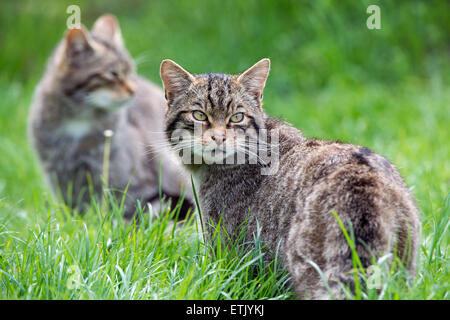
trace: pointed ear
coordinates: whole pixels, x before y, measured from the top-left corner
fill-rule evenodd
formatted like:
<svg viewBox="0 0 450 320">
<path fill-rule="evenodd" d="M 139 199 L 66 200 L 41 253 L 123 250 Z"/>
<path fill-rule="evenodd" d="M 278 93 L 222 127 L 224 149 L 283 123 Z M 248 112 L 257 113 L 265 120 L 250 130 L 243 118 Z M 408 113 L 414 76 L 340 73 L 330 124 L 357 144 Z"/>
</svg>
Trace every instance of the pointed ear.
<svg viewBox="0 0 450 320">
<path fill-rule="evenodd" d="M 120 47 L 124 45 L 122 36 L 119 24 L 115 16 L 110 14 L 106 14 L 99 17 L 94 24 L 92 30 L 92 34 L 100 38 L 113 43 L 117 46 Z"/>
<path fill-rule="evenodd" d="M 237 81 L 247 90 L 255 95 L 259 99 L 261 99 L 263 91 L 270 68 L 270 59 L 266 58 L 261 60 L 245 71 L 238 76 Z"/>
<path fill-rule="evenodd" d="M 160 68 L 160 74 L 164 87 L 167 101 L 171 101 L 175 97 L 183 92 L 188 89 L 190 85 L 196 81 L 195 77 L 172 60 L 166 59 L 162 61 Z"/>
<path fill-rule="evenodd" d="M 90 43 L 88 32 L 83 28 L 74 28 L 70 29 L 66 32 L 65 39 L 65 53 L 68 58 L 74 58 L 84 56 L 93 52 L 93 49 Z"/>
</svg>

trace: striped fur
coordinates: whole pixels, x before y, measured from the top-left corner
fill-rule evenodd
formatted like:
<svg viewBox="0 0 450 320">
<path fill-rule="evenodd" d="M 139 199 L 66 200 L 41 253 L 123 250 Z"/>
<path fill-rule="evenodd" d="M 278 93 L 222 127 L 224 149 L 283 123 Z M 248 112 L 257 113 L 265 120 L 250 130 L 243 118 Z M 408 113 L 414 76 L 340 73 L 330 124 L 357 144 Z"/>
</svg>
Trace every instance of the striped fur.
<svg viewBox="0 0 450 320">
<path fill-rule="evenodd" d="M 261 230 L 260 236 L 267 249 L 267 259 L 272 259 L 278 248 L 281 255 L 283 264 L 290 272 L 295 289 L 300 298 L 329 299 L 330 295 L 319 275 L 309 261 L 314 262 L 322 271 L 335 297 L 342 298 L 339 282 L 353 286 L 352 252 L 332 212 L 334 210 L 347 227 L 352 226 L 356 241 L 356 250 L 365 268 L 369 267 L 373 260 L 383 255 L 396 252 L 414 277 L 420 228 L 419 211 L 411 194 L 394 166 L 386 159 L 367 148 L 345 143 L 305 138 L 301 132 L 287 124 L 269 117 L 262 109 L 262 93 L 269 67 L 266 58 L 240 75 L 207 74 L 201 75 L 191 75 L 172 61 L 164 60 L 161 66 L 161 76 L 165 86 L 168 108 L 166 116 L 166 128 L 169 138 L 174 128 L 189 127 L 193 121 L 192 111 L 198 103 L 211 120 L 205 127 L 221 126 L 238 105 L 244 109 L 247 127 L 274 130 L 279 134 L 279 169 L 274 175 L 261 175 L 261 164 L 228 165 L 224 164 L 199 164 L 186 166 L 195 174 L 202 214 L 214 226 L 222 216 L 228 234 L 236 236 L 245 220 L 248 240 L 252 240 L 259 226 Z M 179 78 L 185 79 L 183 83 L 176 83 Z"/>
</svg>

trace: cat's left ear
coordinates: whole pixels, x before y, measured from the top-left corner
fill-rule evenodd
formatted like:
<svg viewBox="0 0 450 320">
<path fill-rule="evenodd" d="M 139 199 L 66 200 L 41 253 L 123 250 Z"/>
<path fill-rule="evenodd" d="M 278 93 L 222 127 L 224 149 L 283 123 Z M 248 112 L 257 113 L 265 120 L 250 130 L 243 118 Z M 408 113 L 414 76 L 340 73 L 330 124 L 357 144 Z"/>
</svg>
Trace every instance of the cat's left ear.
<svg viewBox="0 0 450 320">
<path fill-rule="evenodd" d="M 270 59 L 266 58 L 261 60 L 245 71 L 238 76 L 237 81 L 247 90 L 253 94 L 258 98 L 256 99 L 261 99 L 270 68 Z"/>
<path fill-rule="evenodd" d="M 113 43 L 118 47 L 123 47 L 124 43 L 119 24 L 116 17 L 111 14 L 106 14 L 99 17 L 94 24 L 92 31 L 93 35 L 105 40 Z"/>
</svg>

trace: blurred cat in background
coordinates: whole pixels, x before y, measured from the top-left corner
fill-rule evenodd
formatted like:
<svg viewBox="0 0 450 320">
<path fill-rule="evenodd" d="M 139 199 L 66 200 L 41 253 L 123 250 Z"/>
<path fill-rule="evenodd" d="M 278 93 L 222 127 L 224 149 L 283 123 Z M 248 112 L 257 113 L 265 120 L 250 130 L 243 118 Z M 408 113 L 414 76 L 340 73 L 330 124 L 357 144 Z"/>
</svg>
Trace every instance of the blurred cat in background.
<svg viewBox="0 0 450 320">
<path fill-rule="evenodd" d="M 163 125 L 165 100 L 163 91 L 152 83 L 136 75 L 133 61 L 125 47 L 117 20 L 113 15 L 103 15 L 96 21 L 91 33 L 84 29 L 70 29 L 56 48 L 48 63 L 46 70 L 35 92 L 28 123 L 29 137 L 39 157 L 43 169 L 54 192 L 60 191 L 66 203 L 83 211 L 91 202 L 90 185 L 95 196 L 100 197 L 102 192 L 102 169 L 105 138 L 103 134 L 104 130 L 114 131 L 111 143 L 109 182 L 110 189 L 120 202 L 128 184 L 125 201 L 125 217 L 130 218 L 134 216 L 137 200 L 151 204 L 155 210 L 159 210 L 159 169 L 161 165 L 161 193 L 174 204 L 187 192 L 179 215 L 185 215 L 193 203 L 192 194 L 186 173 L 166 149 Z"/>
</svg>

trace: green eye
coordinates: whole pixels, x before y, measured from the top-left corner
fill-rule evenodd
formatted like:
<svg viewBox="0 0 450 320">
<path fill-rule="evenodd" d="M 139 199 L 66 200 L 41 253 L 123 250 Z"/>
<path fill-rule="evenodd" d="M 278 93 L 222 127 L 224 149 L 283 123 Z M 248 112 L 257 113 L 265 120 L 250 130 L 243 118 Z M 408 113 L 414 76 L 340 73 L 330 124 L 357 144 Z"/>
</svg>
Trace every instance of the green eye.
<svg viewBox="0 0 450 320">
<path fill-rule="evenodd" d="M 234 123 L 236 123 L 241 122 L 244 118 L 244 114 L 242 112 L 238 112 L 240 113 L 237 113 L 232 116 L 231 115 L 230 121 Z"/>
<path fill-rule="evenodd" d="M 207 118 L 206 114 L 201 111 L 195 110 L 197 111 L 193 111 L 193 115 L 194 119 L 198 120 L 199 121 L 206 121 L 207 119 Z"/>
</svg>

